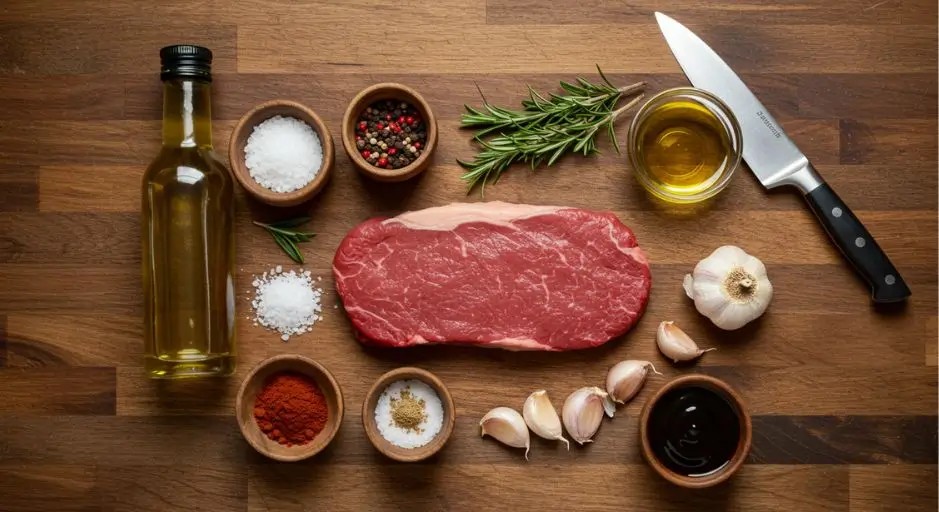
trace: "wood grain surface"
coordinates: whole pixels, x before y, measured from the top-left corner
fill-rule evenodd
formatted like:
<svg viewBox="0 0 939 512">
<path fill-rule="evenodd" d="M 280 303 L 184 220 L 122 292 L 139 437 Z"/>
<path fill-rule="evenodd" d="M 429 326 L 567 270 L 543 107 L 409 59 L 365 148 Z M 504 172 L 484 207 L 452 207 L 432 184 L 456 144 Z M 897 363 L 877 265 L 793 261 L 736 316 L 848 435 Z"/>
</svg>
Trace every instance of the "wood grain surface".
<svg viewBox="0 0 939 512">
<path fill-rule="evenodd" d="M 515 168 L 486 193 L 489 199 L 613 210 L 632 228 L 651 259 L 654 284 L 648 312 L 632 332 L 597 350 L 558 354 L 432 347 L 404 351 L 365 349 L 355 342 L 335 296 L 329 271 L 333 252 L 346 232 L 364 219 L 466 199 L 455 158 L 473 155 L 468 133 L 457 129 L 463 103 L 480 103 L 476 85 L 496 104 L 517 104 L 528 83 L 544 91 L 599 64 L 618 84 L 646 80 L 650 93 L 687 83 L 653 22 L 652 11 L 666 6 L 655 0 L 332 0 L 260 1 L 4 0 L 0 2 L 0 511 L 586 510 L 929 511 L 937 509 L 937 6 L 934 0 L 669 1 L 667 12 L 705 38 L 743 77 L 888 252 L 914 292 L 907 306 L 880 310 L 828 240 L 796 193 L 764 191 L 750 174 L 742 171 L 711 207 L 679 210 L 656 203 L 634 182 L 629 165 L 602 140 L 597 159 L 569 158 L 537 174 Z M 288 213 L 309 212 L 317 238 L 303 247 L 308 266 L 327 289 L 325 320 L 310 333 L 284 341 L 250 322 L 251 275 L 290 261 L 251 220 L 287 215 L 237 197 L 238 372 L 232 379 L 195 382 L 152 382 L 143 377 L 139 178 L 160 145 L 161 100 L 158 49 L 177 41 L 203 44 L 215 51 L 214 129 L 216 149 L 224 156 L 235 120 L 257 103 L 276 98 L 296 99 L 317 111 L 336 135 L 347 103 L 360 89 L 380 81 L 400 81 L 422 92 L 439 117 L 440 143 L 433 167 L 407 184 L 378 184 L 360 177 L 340 150 L 333 179 L 317 199 Z M 697 492 L 680 490 L 657 478 L 638 456 L 637 410 L 665 379 L 692 372 L 715 374 L 737 387 L 754 414 L 753 450 L 747 465 L 728 485 Z M 299 353 L 324 363 L 342 384 L 348 413 L 332 447 L 304 464 L 278 464 L 258 456 L 242 438 L 233 415 L 234 395 L 244 375 L 263 357 Z M 557 405 L 576 387 L 601 383 L 610 364 L 626 358 L 653 360 L 666 376 L 654 376 L 637 399 L 601 428 L 595 444 L 566 451 L 557 444 L 535 440 L 529 463 L 518 452 L 479 438 L 477 422 L 494 405 L 520 406 L 529 391 L 546 387 Z M 444 379 L 457 405 L 456 425 L 448 446 L 429 461 L 405 466 L 385 459 L 367 442 L 359 408 L 371 383 L 385 371 L 404 364 L 426 368 Z M 681 290 L 681 277 L 715 247 L 735 243 L 763 259 L 778 294 L 760 322 L 734 333 L 720 332 L 697 314 Z M 705 346 L 719 347 L 693 367 L 674 368 L 656 352 L 652 333 L 660 320 L 674 320 Z"/>
</svg>

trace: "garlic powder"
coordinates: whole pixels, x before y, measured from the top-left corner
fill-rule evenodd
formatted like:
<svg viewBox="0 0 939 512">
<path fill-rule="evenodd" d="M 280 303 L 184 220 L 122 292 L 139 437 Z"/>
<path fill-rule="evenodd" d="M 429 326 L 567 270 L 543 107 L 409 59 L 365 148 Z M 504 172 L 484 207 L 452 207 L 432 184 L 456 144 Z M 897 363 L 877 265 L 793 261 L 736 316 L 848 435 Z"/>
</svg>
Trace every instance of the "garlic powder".
<svg viewBox="0 0 939 512">
<path fill-rule="evenodd" d="M 395 381 L 381 393 L 375 409 L 375 422 L 382 437 L 397 447 L 409 449 L 424 446 L 433 440 L 442 429 L 444 415 L 442 402 L 434 389 L 422 381 L 415 379 Z M 396 410 L 399 422 L 403 416 L 409 419 L 403 427 L 396 420 Z"/>
</svg>

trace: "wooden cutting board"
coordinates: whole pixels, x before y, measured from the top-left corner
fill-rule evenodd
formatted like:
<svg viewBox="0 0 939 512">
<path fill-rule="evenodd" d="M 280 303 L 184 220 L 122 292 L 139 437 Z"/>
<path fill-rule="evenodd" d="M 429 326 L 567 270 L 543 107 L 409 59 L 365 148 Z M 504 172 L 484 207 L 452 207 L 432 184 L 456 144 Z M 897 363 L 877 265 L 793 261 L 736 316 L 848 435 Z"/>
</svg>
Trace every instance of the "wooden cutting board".
<svg viewBox="0 0 939 512">
<path fill-rule="evenodd" d="M 765 191 L 744 171 L 709 209 L 679 211 L 652 202 L 632 178 L 629 164 L 603 141 L 597 159 L 572 158 L 533 174 L 519 167 L 487 191 L 487 199 L 614 210 L 633 229 L 652 260 L 653 292 L 646 316 L 631 333 L 601 349 L 561 355 L 461 348 L 372 351 L 355 343 L 336 299 L 329 270 L 334 249 L 349 228 L 370 217 L 467 199 L 455 159 L 473 155 L 468 133 L 457 130 L 463 103 L 480 104 L 476 84 L 494 104 L 517 105 L 528 84 L 545 91 L 580 73 L 593 78 L 595 62 L 619 85 L 645 79 L 650 92 L 687 84 L 653 21 L 654 0 L 540 0 L 276 1 L 4 0 L 0 6 L 0 510 L 554 510 L 935 510 L 937 505 L 937 89 L 936 2 L 849 0 L 678 2 L 667 12 L 705 38 L 745 79 L 888 252 L 914 292 L 906 308 L 878 311 L 796 194 Z M 273 213 L 238 199 L 237 263 L 239 371 L 230 380 L 177 383 L 148 382 L 143 376 L 139 222 L 139 178 L 160 144 L 159 47 L 175 42 L 197 42 L 215 50 L 215 146 L 224 154 L 233 123 L 252 105 L 274 98 L 295 99 L 317 110 L 337 136 L 342 113 L 355 92 L 377 81 L 401 81 L 421 91 L 440 117 L 441 141 L 435 164 L 421 179 L 392 186 L 358 177 L 341 151 L 333 180 L 308 210 L 318 237 L 303 248 L 310 268 L 328 290 L 323 324 L 287 343 L 251 323 L 247 299 L 252 275 L 289 260 L 250 219 Z M 637 414 L 648 395 L 669 378 L 694 371 L 722 377 L 740 389 L 754 415 L 754 441 L 749 463 L 731 484 L 704 492 L 681 491 L 659 479 L 641 462 L 637 445 Z M 286 465 L 262 460 L 241 438 L 232 413 L 234 392 L 246 372 L 261 359 L 280 353 L 304 354 L 326 364 L 344 388 L 348 413 L 333 447 L 309 463 Z M 601 383 L 610 364 L 626 358 L 653 360 L 666 376 L 652 378 L 636 401 L 602 427 L 594 445 L 566 451 L 559 445 L 535 440 L 529 463 L 519 453 L 478 437 L 477 421 L 493 405 L 519 406 L 532 389 L 546 388 L 557 404 L 575 387 Z M 405 364 L 432 370 L 447 383 L 457 403 L 458 418 L 451 442 L 433 461 L 399 465 L 380 456 L 366 441 L 359 412 L 367 387 L 383 372 Z M 680 278 L 715 247 L 737 244 L 764 260 L 778 295 L 760 323 L 729 335 L 710 327 L 683 295 Z M 691 368 L 672 368 L 655 350 L 652 333 L 660 320 L 674 320 L 705 346 L 719 347 Z"/>
</svg>

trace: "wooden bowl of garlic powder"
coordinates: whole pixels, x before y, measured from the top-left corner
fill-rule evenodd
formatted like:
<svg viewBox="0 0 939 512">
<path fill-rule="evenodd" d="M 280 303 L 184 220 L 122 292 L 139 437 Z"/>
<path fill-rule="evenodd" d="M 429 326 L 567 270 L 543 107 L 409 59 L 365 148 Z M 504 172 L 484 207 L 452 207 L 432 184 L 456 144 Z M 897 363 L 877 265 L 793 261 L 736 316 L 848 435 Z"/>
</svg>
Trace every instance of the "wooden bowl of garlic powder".
<svg viewBox="0 0 939 512">
<path fill-rule="evenodd" d="M 428 371 L 412 367 L 394 369 L 381 376 L 369 390 L 363 403 L 362 418 L 367 437 L 379 452 L 392 459 L 403 462 L 415 462 L 429 458 L 442 449 L 451 435 L 455 421 L 455 406 L 451 395 L 441 380 Z"/>
</svg>

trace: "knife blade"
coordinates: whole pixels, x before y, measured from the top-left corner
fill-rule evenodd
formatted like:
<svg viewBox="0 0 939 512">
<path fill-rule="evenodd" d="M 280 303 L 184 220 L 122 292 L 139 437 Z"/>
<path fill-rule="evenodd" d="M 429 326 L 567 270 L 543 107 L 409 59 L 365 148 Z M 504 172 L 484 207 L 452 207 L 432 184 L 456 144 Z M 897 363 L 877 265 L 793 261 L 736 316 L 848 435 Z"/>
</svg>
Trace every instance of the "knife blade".
<svg viewBox="0 0 939 512">
<path fill-rule="evenodd" d="M 865 227 L 818 173 L 765 107 L 736 74 L 706 43 L 683 25 L 662 13 L 656 12 L 655 16 L 668 45 L 683 71 L 694 86 L 712 93 L 727 104 L 739 122 L 743 136 L 743 157 L 748 166 L 765 188 L 769 189 L 781 186 L 791 186 L 799 189 L 833 242 L 871 288 L 872 298 L 877 303 L 897 302 L 905 300 L 911 292 L 899 273 Z"/>
</svg>

